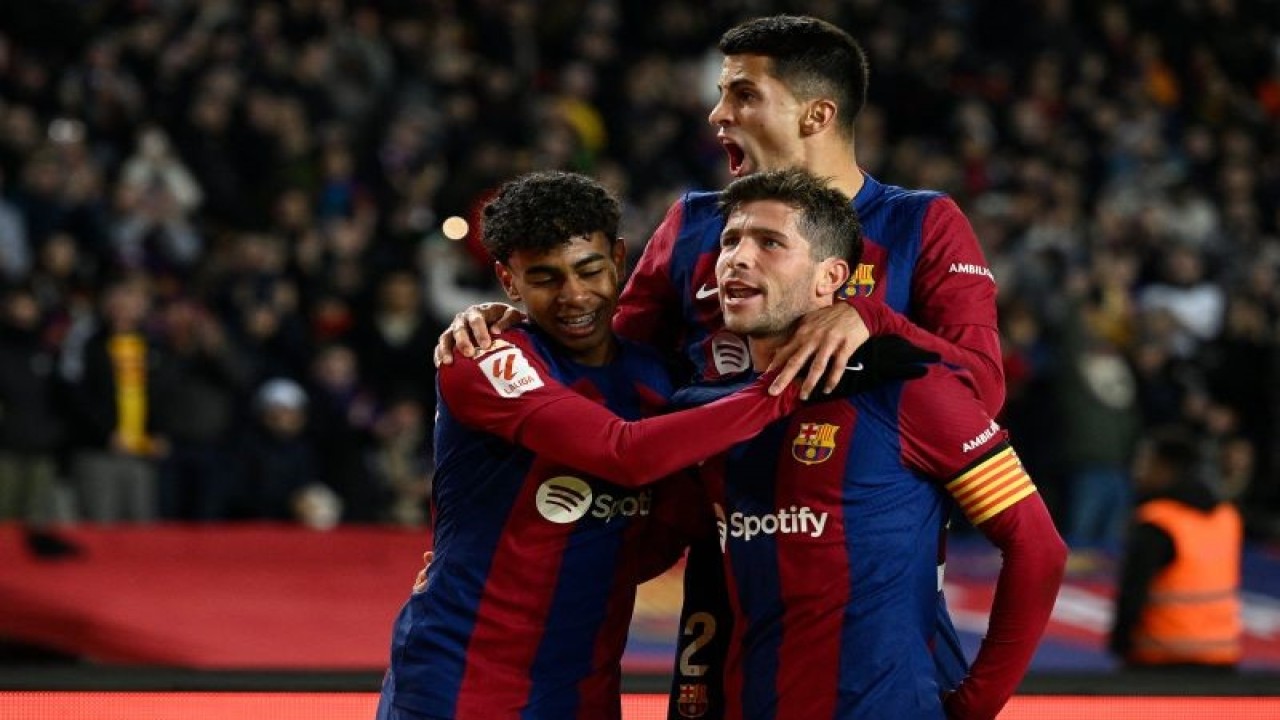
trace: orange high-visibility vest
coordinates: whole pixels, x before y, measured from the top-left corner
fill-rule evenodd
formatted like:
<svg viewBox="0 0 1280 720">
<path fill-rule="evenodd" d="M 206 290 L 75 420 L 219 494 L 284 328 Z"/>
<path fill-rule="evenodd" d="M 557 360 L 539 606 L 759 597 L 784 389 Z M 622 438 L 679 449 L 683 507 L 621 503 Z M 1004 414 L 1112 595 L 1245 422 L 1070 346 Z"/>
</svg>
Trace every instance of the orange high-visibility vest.
<svg viewBox="0 0 1280 720">
<path fill-rule="evenodd" d="M 1129 660 L 1145 664 L 1192 663 L 1207 664 L 1234 664 L 1240 660 L 1242 628 L 1239 588 L 1243 533 L 1240 514 L 1231 503 L 1221 503 L 1208 514 L 1167 498 L 1146 502 L 1137 509 L 1138 520 L 1160 527 L 1172 538 L 1175 549 L 1174 561 L 1154 577 L 1148 601 L 1135 628 Z"/>
</svg>

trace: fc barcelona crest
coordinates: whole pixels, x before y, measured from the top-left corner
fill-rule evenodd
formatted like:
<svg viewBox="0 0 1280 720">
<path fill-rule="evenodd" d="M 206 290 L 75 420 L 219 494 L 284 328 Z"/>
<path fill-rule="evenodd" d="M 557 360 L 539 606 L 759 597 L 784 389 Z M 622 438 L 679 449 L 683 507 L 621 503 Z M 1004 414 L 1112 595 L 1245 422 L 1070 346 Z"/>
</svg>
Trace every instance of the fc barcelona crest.
<svg viewBox="0 0 1280 720">
<path fill-rule="evenodd" d="M 798 434 L 793 441 L 792 446 L 793 457 L 802 464 L 811 465 L 823 462 L 830 458 L 836 447 L 835 436 L 839 429 L 837 425 L 822 423 L 801 423 Z"/>
<path fill-rule="evenodd" d="M 874 277 L 874 265 L 861 263 L 856 266 L 851 277 L 841 289 L 837 292 L 837 296 L 842 299 L 846 299 L 854 297 L 870 297 L 875 289 L 876 281 Z"/>
<path fill-rule="evenodd" d="M 687 718 L 700 718 L 708 711 L 708 687 L 703 683 L 680 684 L 677 705 L 680 716 Z"/>
</svg>

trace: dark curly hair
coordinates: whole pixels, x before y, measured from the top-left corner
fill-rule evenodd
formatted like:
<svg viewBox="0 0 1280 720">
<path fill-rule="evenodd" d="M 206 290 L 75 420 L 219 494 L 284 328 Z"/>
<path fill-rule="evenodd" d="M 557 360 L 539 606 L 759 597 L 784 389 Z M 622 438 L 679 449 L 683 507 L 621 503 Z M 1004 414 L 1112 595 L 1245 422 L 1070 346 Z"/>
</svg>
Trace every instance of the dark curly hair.
<svg viewBox="0 0 1280 720">
<path fill-rule="evenodd" d="M 845 31 L 828 22 L 808 16 L 777 15 L 749 20 L 725 31 L 717 46 L 725 56 L 745 54 L 761 55 L 772 59 L 772 74 L 786 85 L 798 99 L 807 100 L 822 96 L 833 98 L 838 106 L 838 124 L 845 137 L 852 137 L 855 119 L 865 105 L 869 75 L 867 56 L 859 44 Z"/>
<path fill-rule="evenodd" d="M 820 178 L 800 168 L 787 169 L 754 173 L 734 181 L 721 194 L 719 208 L 726 219 L 744 204 L 765 200 L 776 200 L 801 212 L 796 225 L 810 244 L 812 256 L 817 260 L 835 257 L 847 260 L 851 266 L 858 264 L 862 251 L 861 227 L 859 219 L 848 198 Z"/>
<path fill-rule="evenodd" d="M 526 250 L 543 253 L 567 242 L 572 238 L 601 232 L 611 241 L 616 240 L 620 214 L 619 203 L 607 190 L 594 180 L 583 175 L 558 171 L 540 171 L 526 174 L 505 183 L 483 209 L 483 245 L 498 262 L 506 264 L 515 251 Z"/>
</svg>

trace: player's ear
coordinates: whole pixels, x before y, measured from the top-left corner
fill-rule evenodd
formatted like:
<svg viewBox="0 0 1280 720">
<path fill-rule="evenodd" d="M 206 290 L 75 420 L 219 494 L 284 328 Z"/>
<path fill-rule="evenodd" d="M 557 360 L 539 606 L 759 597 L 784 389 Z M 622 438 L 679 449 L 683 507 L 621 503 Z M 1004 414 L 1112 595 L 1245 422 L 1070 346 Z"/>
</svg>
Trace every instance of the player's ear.
<svg viewBox="0 0 1280 720">
<path fill-rule="evenodd" d="M 611 252 L 612 259 L 617 269 L 617 273 L 620 278 L 626 276 L 627 266 L 627 259 L 626 244 L 624 239 L 620 237 L 615 239 Z"/>
<path fill-rule="evenodd" d="M 801 131 L 806 136 L 813 135 L 834 124 L 837 114 L 837 105 L 832 99 L 820 97 L 807 103 L 807 107 L 801 121 Z"/>
<path fill-rule="evenodd" d="M 495 262 L 494 267 L 495 273 L 502 287 L 509 299 L 515 302 L 520 302 L 522 298 L 514 282 L 514 275 L 507 266 L 500 262 Z"/>
<path fill-rule="evenodd" d="M 822 261 L 819 266 L 818 279 L 815 290 L 817 295 L 821 297 L 831 296 L 846 284 L 851 276 L 850 266 L 846 260 L 832 257 Z"/>
</svg>

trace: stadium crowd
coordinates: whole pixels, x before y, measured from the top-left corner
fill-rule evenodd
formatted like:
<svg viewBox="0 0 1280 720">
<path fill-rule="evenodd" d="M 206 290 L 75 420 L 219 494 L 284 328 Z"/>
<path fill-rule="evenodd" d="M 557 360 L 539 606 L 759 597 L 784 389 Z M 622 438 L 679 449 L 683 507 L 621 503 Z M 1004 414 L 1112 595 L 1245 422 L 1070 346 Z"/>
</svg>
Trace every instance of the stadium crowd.
<svg viewBox="0 0 1280 720">
<path fill-rule="evenodd" d="M 499 297 L 475 231 L 475 211 L 499 182 L 529 169 L 572 169 L 598 176 L 624 200 L 624 232 L 635 252 L 682 189 L 723 187 L 726 162 L 706 123 L 720 60 L 713 47 L 720 32 L 745 16 L 785 11 L 821 16 L 852 32 L 871 55 L 872 91 L 857 130 L 862 167 L 884 182 L 948 191 L 970 216 L 999 286 L 1008 398 L 1002 418 L 1069 541 L 1078 546 L 1118 543 L 1131 501 L 1130 457 L 1144 429 L 1180 420 L 1198 428 L 1223 496 L 1239 499 L 1254 537 L 1280 537 L 1280 9 L 1276 0 L 993 1 L 527 0 L 278 0 L 53 0 L 0 7 L 0 518 L 97 522 L 179 519 L 294 518 L 319 527 L 342 522 L 425 523 L 434 386 L 431 348 L 443 324 L 470 302 Z M 453 215 L 473 221 L 460 243 L 445 239 L 440 224 Z"/>
</svg>

